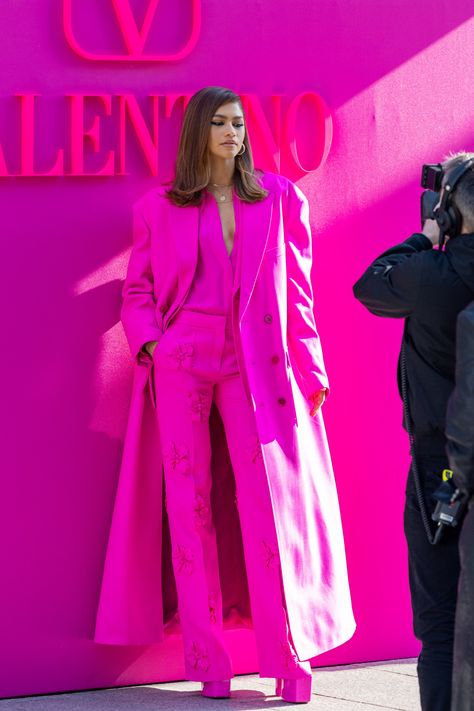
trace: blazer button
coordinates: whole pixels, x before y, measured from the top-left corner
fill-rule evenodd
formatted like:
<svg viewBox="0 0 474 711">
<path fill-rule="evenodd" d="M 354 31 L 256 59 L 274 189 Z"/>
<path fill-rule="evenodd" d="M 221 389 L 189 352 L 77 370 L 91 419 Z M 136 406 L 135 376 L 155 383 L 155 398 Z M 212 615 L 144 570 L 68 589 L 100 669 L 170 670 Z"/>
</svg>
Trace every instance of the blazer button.
<svg viewBox="0 0 474 711">
<path fill-rule="evenodd" d="M 277 402 L 280 406 L 284 406 L 286 403 L 286 399 L 283 397 L 279 397 Z"/>
<path fill-rule="evenodd" d="M 279 356 L 277 355 L 273 355 L 271 358 L 271 363 L 274 364 L 278 364 L 280 360 Z"/>
<path fill-rule="evenodd" d="M 273 318 L 271 314 L 267 313 L 264 317 L 264 322 L 268 324 L 270 324 L 273 322 Z"/>
<path fill-rule="evenodd" d="M 167 311 L 168 307 L 169 306 L 165 303 L 159 306 L 159 310 L 161 313 L 165 313 Z"/>
</svg>

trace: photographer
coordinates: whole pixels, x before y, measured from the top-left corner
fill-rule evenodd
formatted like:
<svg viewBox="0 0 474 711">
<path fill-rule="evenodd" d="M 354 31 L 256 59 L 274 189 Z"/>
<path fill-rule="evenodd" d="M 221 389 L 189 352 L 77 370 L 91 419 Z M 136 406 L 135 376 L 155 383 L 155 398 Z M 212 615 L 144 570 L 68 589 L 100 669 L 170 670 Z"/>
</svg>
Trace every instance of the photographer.
<svg viewBox="0 0 474 711">
<path fill-rule="evenodd" d="M 462 153 L 451 157 L 439 167 L 442 180 L 433 219 L 425 219 L 422 231 L 384 253 L 374 261 L 354 286 L 354 295 L 373 313 L 379 316 L 406 319 L 399 368 L 399 389 L 406 391 L 404 425 L 409 432 L 412 458 L 407 484 L 404 522 L 409 554 L 409 574 L 415 634 L 422 644 L 418 667 L 422 711 L 450 711 L 454 624 L 459 568 L 458 543 L 459 527 L 439 527 L 437 535 L 430 519 L 436 503 L 433 499 L 443 481 L 443 473 L 450 466 L 446 455 L 445 420 L 447 402 L 454 386 L 455 364 L 455 329 L 457 316 L 472 300 L 474 296 L 474 153 Z M 445 251 L 433 248 L 440 242 L 440 235 L 449 237 Z"/>
<path fill-rule="evenodd" d="M 446 433 L 448 441 L 447 450 L 451 468 L 454 473 L 454 482 L 464 501 L 468 502 L 469 510 L 463 524 L 460 540 L 460 556 L 461 566 L 456 613 L 453 674 L 452 711 L 474 711 L 474 637 L 473 633 L 474 611 L 474 557 L 472 547 L 474 536 L 474 508 L 473 504 L 474 486 L 474 302 L 458 316 L 457 326 L 456 367 L 456 387 L 448 403 Z"/>
</svg>

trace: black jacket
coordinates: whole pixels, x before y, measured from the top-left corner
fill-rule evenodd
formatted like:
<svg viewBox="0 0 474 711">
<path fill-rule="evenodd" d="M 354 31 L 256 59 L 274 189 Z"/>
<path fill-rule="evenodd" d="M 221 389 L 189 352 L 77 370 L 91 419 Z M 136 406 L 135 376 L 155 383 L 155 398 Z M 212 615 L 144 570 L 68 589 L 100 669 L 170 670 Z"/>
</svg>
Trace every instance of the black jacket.
<svg viewBox="0 0 474 711">
<path fill-rule="evenodd" d="M 406 319 L 403 339 L 405 347 L 410 410 L 414 433 L 420 435 L 439 435 L 444 432 L 447 402 L 454 386 L 455 368 L 455 332 L 457 315 L 474 299 L 474 233 L 467 235 L 461 235 L 448 241 L 444 252 L 433 249 L 430 240 L 422 234 L 415 234 L 401 244 L 385 252 L 373 262 L 354 286 L 354 295 L 375 315 Z"/>
<path fill-rule="evenodd" d="M 459 315 L 457 323 L 456 370 L 456 386 L 448 404 L 447 414 L 446 433 L 448 440 L 447 450 L 451 468 L 454 473 L 455 482 L 457 487 L 471 496 L 474 494 L 474 302 Z"/>
</svg>

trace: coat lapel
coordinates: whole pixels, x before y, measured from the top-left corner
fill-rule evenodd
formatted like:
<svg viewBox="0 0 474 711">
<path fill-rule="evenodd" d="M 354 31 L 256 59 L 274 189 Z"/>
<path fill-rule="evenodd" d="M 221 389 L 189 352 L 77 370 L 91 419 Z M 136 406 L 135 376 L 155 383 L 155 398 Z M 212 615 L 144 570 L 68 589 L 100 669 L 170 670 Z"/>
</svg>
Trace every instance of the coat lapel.
<svg viewBox="0 0 474 711">
<path fill-rule="evenodd" d="M 265 200 L 257 203 L 240 202 L 240 222 L 239 226 L 240 234 L 240 300 L 239 317 L 241 320 L 246 310 L 254 288 L 267 242 L 272 215 L 273 205 L 271 193 Z M 179 292 L 177 303 L 183 303 L 193 279 L 196 269 L 198 252 L 199 216 L 199 207 L 189 207 L 183 208 L 173 207 L 170 211 L 168 217 L 169 221 L 168 230 L 174 239 L 179 275 Z"/>
<path fill-rule="evenodd" d="M 239 316 L 241 321 L 247 308 L 254 288 L 268 239 L 273 207 L 272 195 L 271 194 L 264 200 L 257 203 L 241 203 L 240 224 L 240 266 L 240 301 Z"/>
<path fill-rule="evenodd" d="M 179 304 L 183 303 L 188 290 L 191 285 L 197 265 L 198 247 L 199 221 L 199 208 L 194 206 L 190 207 L 175 207 L 173 206 L 168 215 L 169 222 L 168 229 L 174 240 L 177 260 L 177 264 L 179 275 L 179 292 L 177 300 Z"/>
</svg>

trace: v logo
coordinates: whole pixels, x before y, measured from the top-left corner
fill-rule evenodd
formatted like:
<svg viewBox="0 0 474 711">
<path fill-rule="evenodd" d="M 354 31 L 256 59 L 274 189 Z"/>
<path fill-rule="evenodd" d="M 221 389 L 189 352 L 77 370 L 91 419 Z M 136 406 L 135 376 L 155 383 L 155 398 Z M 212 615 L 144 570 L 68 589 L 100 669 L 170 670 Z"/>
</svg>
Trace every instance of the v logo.
<svg viewBox="0 0 474 711">
<path fill-rule="evenodd" d="M 113 7 L 128 51 L 130 55 L 142 55 L 145 44 L 160 0 L 149 0 L 145 16 L 141 30 L 138 30 L 137 24 L 135 18 L 131 9 L 129 0 L 112 0 Z"/>
<path fill-rule="evenodd" d="M 202 0 L 188 0 L 185 4 L 189 6 L 191 13 L 191 29 L 187 41 L 175 53 L 163 54 L 149 48 L 145 51 L 147 40 L 156 17 L 158 7 L 161 0 L 148 0 L 144 19 L 140 29 L 132 9 L 130 0 L 111 0 L 113 11 L 125 45 L 126 50 L 122 54 L 86 49 L 82 41 L 78 41 L 75 34 L 73 16 L 77 17 L 79 13 L 84 17 L 90 15 L 97 0 L 63 0 L 63 23 L 65 35 L 69 45 L 78 55 L 88 60 L 119 61 L 174 61 L 185 58 L 194 48 L 200 35 L 201 23 L 201 6 Z M 166 0 L 173 6 L 176 0 Z M 90 42 L 89 37 L 85 42 Z M 73 4 L 75 8 L 73 14 Z"/>
</svg>

